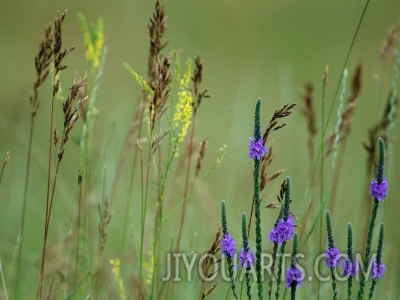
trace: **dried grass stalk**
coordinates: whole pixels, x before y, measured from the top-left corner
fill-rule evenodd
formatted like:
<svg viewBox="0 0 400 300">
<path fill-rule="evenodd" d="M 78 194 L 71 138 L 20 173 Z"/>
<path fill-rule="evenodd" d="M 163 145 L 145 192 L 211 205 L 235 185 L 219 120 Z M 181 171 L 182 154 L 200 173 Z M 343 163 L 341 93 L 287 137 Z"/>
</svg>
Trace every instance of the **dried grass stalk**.
<svg viewBox="0 0 400 300">
<path fill-rule="evenodd" d="M 264 156 L 261 164 L 260 179 L 260 192 L 263 191 L 263 190 L 268 182 L 277 178 L 285 171 L 281 169 L 277 171 L 270 176 L 268 176 L 268 168 L 272 162 L 274 157 L 273 145 L 272 144 L 269 148 L 268 146 L 268 151 Z"/>
<path fill-rule="evenodd" d="M 195 170 L 195 174 L 194 178 L 197 178 L 201 170 L 202 166 L 202 161 L 205 155 L 205 153 L 208 143 L 208 139 L 206 138 L 204 138 L 201 143 L 200 148 L 198 154 L 198 156 Z"/>
<path fill-rule="evenodd" d="M 352 92 L 346 102 L 346 106 L 341 113 L 341 121 L 339 125 L 339 129 L 340 137 L 339 142 L 345 141 L 347 137 L 350 132 L 351 128 L 352 117 L 355 109 L 358 103 L 358 100 L 360 97 L 362 86 L 362 65 L 358 64 L 355 71 L 352 79 L 351 90 Z M 332 151 L 335 138 L 335 134 L 333 131 L 327 138 L 325 142 L 326 152 L 327 157 Z"/>
<path fill-rule="evenodd" d="M 388 141 L 387 132 L 390 124 L 389 117 L 391 109 L 391 94 L 389 94 L 386 104 L 385 109 L 380 120 L 379 120 L 377 124 L 368 130 L 368 139 L 361 142 L 363 146 L 367 153 L 367 174 L 369 177 L 373 176 L 375 163 L 375 158 L 377 154 L 376 142 L 379 136 L 384 140 L 386 146 L 392 141 Z M 394 105 L 397 106 L 399 100 L 395 99 Z M 397 116 L 394 114 L 393 119 Z"/>
<path fill-rule="evenodd" d="M 312 83 L 306 83 L 304 86 L 304 92 L 300 93 L 300 95 L 303 100 L 304 104 L 304 108 L 302 111 L 302 113 L 306 119 L 307 123 L 308 135 L 308 141 L 307 143 L 311 160 L 314 156 L 314 150 L 313 141 L 316 134 L 317 133 L 316 122 L 315 110 L 313 102 L 313 97 L 314 87 Z"/>
<path fill-rule="evenodd" d="M 202 79 L 203 62 L 201 60 L 199 56 L 196 56 L 194 60 L 195 64 L 194 74 L 192 78 L 193 84 L 193 92 L 194 96 L 193 109 L 193 114 L 195 115 L 197 111 L 197 110 L 202 102 L 203 98 L 209 98 L 210 96 L 207 90 L 201 91 L 199 90 Z"/>
<path fill-rule="evenodd" d="M 202 271 L 206 279 L 207 278 L 211 278 L 215 273 L 215 271 L 211 272 L 214 268 L 214 264 L 219 262 L 220 261 L 215 262 L 213 258 L 217 256 L 215 255 L 219 252 L 220 248 L 221 234 L 221 227 L 217 232 L 211 247 L 207 252 L 204 252 L 203 257 L 205 253 L 206 254 L 208 255 L 204 260 L 202 266 L 201 264 Z M 206 283 L 205 281 L 202 281 L 201 287 L 200 298 L 204 299 L 216 288 L 217 284 L 217 283 L 213 284 L 210 288 L 207 288 Z"/>
<path fill-rule="evenodd" d="M 390 57 L 394 57 L 396 53 L 396 38 L 398 33 L 400 29 L 400 21 L 397 21 L 388 31 L 387 38 L 383 41 L 382 46 L 380 50 L 380 55 L 382 60 L 384 61 L 388 59 Z"/>
<path fill-rule="evenodd" d="M 268 126 L 265 131 L 263 137 L 263 142 L 265 146 L 265 144 L 271 131 L 279 130 L 280 129 L 287 125 L 286 123 L 278 124 L 279 119 L 286 117 L 292 114 L 292 110 L 296 103 L 286 103 L 282 108 L 275 110 L 274 114 L 270 121 Z"/>
</svg>

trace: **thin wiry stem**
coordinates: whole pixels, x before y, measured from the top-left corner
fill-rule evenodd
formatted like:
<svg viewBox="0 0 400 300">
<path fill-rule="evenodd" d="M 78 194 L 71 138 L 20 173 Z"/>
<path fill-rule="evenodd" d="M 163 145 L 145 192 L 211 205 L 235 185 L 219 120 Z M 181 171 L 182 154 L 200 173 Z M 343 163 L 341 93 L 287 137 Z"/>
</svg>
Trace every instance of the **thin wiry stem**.
<svg viewBox="0 0 400 300">
<path fill-rule="evenodd" d="M 195 128 L 195 117 L 196 115 L 194 114 L 192 122 L 193 124 L 191 128 L 191 132 L 189 141 L 188 152 L 187 165 L 185 181 L 184 193 L 183 197 L 184 199 L 182 207 L 180 223 L 179 230 L 178 238 L 176 247 L 176 251 L 179 251 L 180 244 L 182 233 L 184 222 L 185 222 L 186 208 L 188 201 L 189 180 L 190 174 L 192 157 L 193 153 L 193 143 Z"/>
<path fill-rule="evenodd" d="M 49 131 L 50 132 L 49 137 L 49 154 L 48 158 L 47 179 L 46 202 L 46 207 L 45 224 L 44 235 L 42 255 L 41 268 L 40 275 L 39 294 L 39 298 L 42 299 L 42 295 L 44 275 L 45 261 L 48 230 L 49 211 L 50 197 L 51 168 L 52 157 L 53 139 L 52 140 L 53 133 L 54 109 L 55 96 L 57 92 L 53 89 L 53 95 L 51 101 L 51 113 Z M 56 80 L 56 73 L 53 78 Z"/>
<path fill-rule="evenodd" d="M 0 272 L 3 286 L 5 299 L 8 300 L 8 295 L 6 286 L 4 277 L 2 265 L 1 260 L 0 261 Z"/>
<path fill-rule="evenodd" d="M 29 139 L 28 146 L 27 163 L 26 167 L 25 176 L 24 192 L 22 210 L 21 217 L 21 221 L 19 237 L 20 240 L 18 252 L 17 268 L 16 277 L 15 292 L 14 294 L 17 299 L 19 298 L 19 294 L 21 290 L 18 283 L 19 281 L 21 270 L 21 262 L 22 258 L 23 242 L 25 223 L 26 204 L 27 200 L 29 181 L 30 167 L 31 163 L 32 143 L 33 137 L 34 119 L 34 115 L 31 115 L 31 119 Z"/>
<path fill-rule="evenodd" d="M 366 0 L 362 13 L 358 22 L 350 45 L 340 74 L 342 74 L 347 65 L 348 61 L 360 29 L 367 9 L 369 5 L 370 0 Z M 316 163 L 313 170 L 310 182 L 305 195 L 305 199 L 309 199 L 308 204 L 304 206 L 304 211 L 302 215 L 305 215 L 307 211 L 310 211 L 310 207 L 312 204 L 312 197 L 310 197 L 311 190 L 313 186 L 315 177 L 319 166 L 318 163 Z M 339 78 L 333 99 L 330 110 L 327 117 L 326 124 L 328 124 L 330 120 L 331 115 L 332 115 L 335 102 L 340 86 L 341 82 L 341 78 Z M 317 156 L 316 158 L 316 162 L 320 161 L 320 156 L 325 154 L 322 151 L 321 145 L 318 150 Z M 311 232 L 303 232 L 307 234 L 307 238 L 303 240 L 302 245 L 301 243 L 300 250 L 304 246 L 307 241 L 309 236 L 310 236 Z M 304 222 L 309 218 L 303 218 Z M 324 131 L 329 127 L 327 125 Z M 303 228 L 305 224 L 302 224 Z M 311 229 L 314 230 L 314 227 Z"/>
<path fill-rule="evenodd" d="M 322 123 L 321 134 L 321 150 L 322 156 L 321 154 L 320 169 L 320 207 L 324 206 L 323 205 L 324 189 L 324 160 L 325 156 L 323 155 L 325 152 L 324 144 L 325 138 L 325 121 L 324 123 L 325 115 L 325 97 L 328 78 L 328 69 L 327 66 L 323 80 L 322 100 L 321 119 L 322 117 L 321 125 Z M 323 245 L 323 239 L 322 234 L 323 236 L 322 221 L 322 214 L 319 217 L 319 253 L 323 252 L 322 251 Z M 320 281 L 318 281 L 318 287 L 317 298 L 320 299 Z"/>
<path fill-rule="evenodd" d="M 281 250 L 280 253 L 278 263 L 277 280 L 275 296 L 276 300 L 278 300 L 279 299 L 280 289 L 281 278 L 283 265 L 284 251 L 285 251 L 286 241 L 282 243 L 280 250 Z"/>
<path fill-rule="evenodd" d="M 80 171 L 78 178 L 79 191 L 78 200 L 78 216 L 77 233 L 76 250 L 75 267 L 74 282 L 74 286 L 77 286 L 78 265 L 79 253 L 80 236 L 81 220 L 81 212 L 82 192 L 82 166 L 81 164 Z"/>
</svg>

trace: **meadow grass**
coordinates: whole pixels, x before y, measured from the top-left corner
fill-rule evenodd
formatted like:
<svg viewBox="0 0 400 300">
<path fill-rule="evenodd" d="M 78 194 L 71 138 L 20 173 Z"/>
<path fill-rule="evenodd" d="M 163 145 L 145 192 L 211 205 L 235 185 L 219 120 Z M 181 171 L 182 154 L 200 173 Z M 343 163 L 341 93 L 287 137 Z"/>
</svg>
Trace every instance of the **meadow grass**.
<svg viewBox="0 0 400 300">
<path fill-rule="evenodd" d="M 237 150 L 221 143 L 210 148 L 212 132 L 203 137 L 197 132 L 207 117 L 201 113 L 204 106 L 213 106 L 212 94 L 204 85 L 207 65 L 198 54 L 184 62 L 179 51 L 166 52 L 167 15 L 165 6 L 157 0 L 148 25 L 149 44 L 145 72 L 136 71 L 137 62 L 121 62 L 121 68 L 125 69 L 140 90 L 123 140 L 114 141 L 114 125 L 110 125 L 106 133 L 96 132 L 97 103 L 108 51 L 102 18 L 91 24 L 82 13 L 78 15 L 88 69 L 84 76 L 75 73 L 74 81 L 68 82 L 62 77 L 70 71 L 64 59 L 75 54 L 74 47 L 64 46 L 63 24 L 68 12 L 57 13 L 53 24 L 47 27 L 35 58 L 36 77 L 30 98 L 30 121 L 26 157 L 17 158 L 7 152 L 0 172 L 0 190 L 9 171 L 6 166 L 10 159 L 24 160 L 24 183 L 15 237 L 7 243 L 11 254 L 0 259 L 1 299 L 232 299 L 297 299 L 376 299 L 396 295 L 389 287 L 400 275 L 395 267 L 396 259 L 391 257 L 395 243 L 385 240 L 385 203 L 396 198 L 389 190 L 394 184 L 392 159 L 395 155 L 397 91 L 400 62 L 400 38 L 398 24 L 391 29 L 380 54 L 385 60 L 392 51 L 393 79 L 384 105 L 380 106 L 382 117 L 365 132 L 367 139 L 363 144 L 367 156 L 364 173 L 361 167 L 354 182 L 362 184 L 363 198 L 340 200 L 343 189 L 354 189 L 353 183 L 341 179 L 351 166 L 346 165 L 351 128 L 357 124 L 355 112 L 361 99 L 363 65 L 358 63 L 353 72 L 348 70 L 351 54 L 370 3 L 366 1 L 345 58 L 339 78 L 332 79 L 327 66 L 319 83 L 307 82 L 300 96 L 301 104 L 291 103 L 268 109 L 270 115 L 265 116 L 265 99 L 250 99 L 247 110 L 255 113 L 253 120 L 237 120 L 250 137 L 248 157 L 254 165 L 245 171 L 253 193 L 245 200 L 225 198 L 221 203 L 221 211 L 209 205 L 207 187 L 223 164 L 226 154 Z M 292 121 L 300 105 L 308 132 L 302 133 L 309 153 L 292 153 L 299 160 L 309 159 L 307 184 L 300 187 L 288 164 L 273 170 L 281 132 L 299 130 Z M 36 173 L 35 148 L 36 134 L 47 134 L 46 171 Z M 30 236 L 29 203 L 37 198 L 42 212 L 40 236 Z M 74 172 L 74 180 L 67 183 L 67 197 L 62 191 L 63 173 Z M 348 208 L 354 211 L 354 218 L 342 219 L 343 205 L 351 201 Z M 94 147 L 93 137 L 100 134 L 104 136 L 101 149 Z M 46 184 L 42 192 L 31 185 L 39 179 Z M 331 84 L 334 88 L 333 98 L 328 100 L 327 91 Z M 289 140 L 284 146 L 290 152 L 296 150 Z M 120 143 L 120 153 L 112 152 L 114 143 Z M 315 88 L 321 89 L 321 99 L 316 99 Z M 42 95 L 51 95 L 45 102 Z M 220 217 L 220 224 L 211 221 Z M 223 174 L 232 178 L 238 174 Z M 32 238 L 37 246 L 32 250 Z M 241 213 L 235 206 L 246 209 Z M 227 197 L 235 196 L 226 190 Z M 42 110 L 50 113 L 43 116 Z"/>
</svg>

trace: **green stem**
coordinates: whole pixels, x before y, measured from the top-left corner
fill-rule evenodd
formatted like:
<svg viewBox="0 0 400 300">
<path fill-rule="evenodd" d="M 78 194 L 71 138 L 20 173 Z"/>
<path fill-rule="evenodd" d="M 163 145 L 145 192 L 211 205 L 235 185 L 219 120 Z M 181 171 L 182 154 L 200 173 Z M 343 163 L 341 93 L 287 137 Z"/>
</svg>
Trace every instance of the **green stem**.
<svg viewBox="0 0 400 300">
<path fill-rule="evenodd" d="M 237 300 L 238 298 L 236 291 L 234 279 L 233 264 L 232 258 L 228 253 L 226 256 L 226 260 L 227 262 L 231 288 L 233 295 Z M 225 238 L 226 235 L 228 235 L 228 231 L 226 218 L 226 214 L 225 201 L 223 200 L 221 204 L 221 213 L 222 233 L 222 238 Z"/>
<path fill-rule="evenodd" d="M 50 207 L 50 196 L 51 174 L 52 153 L 53 143 L 53 134 L 54 112 L 54 106 L 55 98 L 57 93 L 59 82 L 57 78 L 58 70 L 55 69 L 53 78 L 54 82 L 52 97 L 51 102 L 50 122 L 49 129 L 49 152 L 48 161 L 47 180 L 46 203 L 45 220 L 43 241 L 43 245 L 41 261 L 41 265 L 39 283 L 38 293 L 39 299 L 42 299 L 43 286 L 45 265 L 46 248 L 47 244 L 48 231 L 50 212 L 49 213 Z"/>
<path fill-rule="evenodd" d="M 34 116 L 32 113 L 31 116 L 30 130 L 28 146 L 27 162 L 25 176 L 24 194 L 23 198 L 23 202 L 20 225 L 20 231 L 18 239 L 19 241 L 17 265 L 17 270 L 16 275 L 14 295 L 15 295 L 15 299 L 19 299 L 20 291 L 20 286 L 19 286 L 21 275 L 21 263 L 22 259 L 23 241 L 24 232 L 25 224 L 25 217 L 27 198 L 29 182 L 30 167 L 31 163 L 32 144 L 33 136 L 34 120 Z"/>
<path fill-rule="evenodd" d="M 280 250 L 281 250 L 280 252 L 278 264 L 277 281 L 277 285 L 275 295 L 275 299 L 277 300 L 279 299 L 280 289 L 281 279 L 283 263 L 286 241 L 282 243 Z"/>
<path fill-rule="evenodd" d="M 348 225 L 348 229 L 347 248 L 348 261 L 351 265 L 353 261 L 353 252 L 352 248 L 353 240 L 353 235 L 352 226 L 349 222 Z M 348 280 L 347 287 L 347 299 L 350 300 L 351 300 L 352 290 L 352 277 L 350 273 Z"/>
<path fill-rule="evenodd" d="M 263 291 L 261 265 L 262 240 L 261 227 L 260 207 L 259 188 L 259 181 L 260 163 L 261 161 L 255 158 L 254 161 L 254 170 L 253 174 L 254 188 L 254 193 L 253 197 L 254 205 L 256 232 L 256 272 L 257 278 L 258 298 L 263 300 Z M 254 135 L 254 140 L 257 142 L 261 138 L 260 121 L 260 115 L 261 99 L 257 99 L 255 110 Z"/>
<path fill-rule="evenodd" d="M 272 291 L 274 275 L 274 272 L 276 260 L 276 256 L 278 248 L 278 244 L 276 243 L 274 243 L 274 245 L 272 255 L 272 262 L 271 271 L 271 275 L 269 279 L 268 288 L 268 299 L 271 299 L 272 295 Z"/>
<path fill-rule="evenodd" d="M 362 300 L 365 284 L 369 263 L 371 256 L 371 251 L 372 237 L 374 229 L 377 212 L 379 205 L 379 203 L 375 198 L 371 214 L 371 217 L 368 230 L 367 241 L 365 252 L 365 255 L 362 268 L 362 272 L 360 281 L 360 285 L 358 295 L 358 300 Z"/>
<path fill-rule="evenodd" d="M 242 235 L 243 243 L 242 247 L 244 252 L 248 253 L 249 250 L 248 241 L 247 225 L 246 214 L 244 213 L 242 213 Z M 251 299 L 251 291 L 250 276 L 248 272 L 251 268 L 250 267 L 245 270 L 246 288 L 246 292 L 249 300 Z M 242 281 L 242 285 L 243 287 L 243 283 Z"/>
<path fill-rule="evenodd" d="M 335 272 L 335 268 L 330 268 L 331 270 L 332 282 L 333 294 L 334 292 L 333 299 L 336 300 L 337 300 L 337 290 Z"/>
<path fill-rule="evenodd" d="M 371 285 L 368 298 L 369 300 L 372 299 L 375 288 L 377 281 L 375 280 L 373 280 L 371 284 Z"/>
<path fill-rule="evenodd" d="M 325 147 L 325 119 L 324 121 L 325 115 L 325 98 L 326 86 L 327 78 L 324 78 L 322 100 L 321 119 L 322 117 L 321 126 L 322 126 L 321 133 L 321 143 L 320 147 L 321 151 L 320 172 L 320 207 L 324 206 L 323 205 L 324 189 L 324 169 Z M 323 238 L 322 233 L 323 231 L 322 216 L 321 214 L 319 217 L 319 253 L 322 253 L 323 243 Z M 318 292 L 317 296 L 318 300 L 320 299 L 320 292 L 321 288 L 319 279 L 317 285 Z M 327 76 L 327 71 L 324 75 Z"/>
<path fill-rule="evenodd" d="M 261 262 L 262 243 L 261 226 L 260 210 L 259 187 L 259 178 L 260 160 L 254 159 L 254 194 L 255 214 L 256 236 L 256 269 L 257 279 L 258 295 L 259 299 L 263 299 L 263 287 L 262 283 Z"/>
</svg>

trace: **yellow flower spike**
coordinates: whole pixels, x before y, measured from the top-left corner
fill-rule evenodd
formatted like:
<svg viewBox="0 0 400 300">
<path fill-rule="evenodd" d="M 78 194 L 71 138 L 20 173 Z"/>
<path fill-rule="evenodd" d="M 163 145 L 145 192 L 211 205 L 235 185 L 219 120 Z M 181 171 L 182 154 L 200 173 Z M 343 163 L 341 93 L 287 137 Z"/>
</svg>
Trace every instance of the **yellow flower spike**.
<svg viewBox="0 0 400 300">
<path fill-rule="evenodd" d="M 112 272 L 114 276 L 114 278 L 117 284 L 120 297 L 118 297 L 122 300 L 126 300 L 125 295 L 123 283 L 120 273 L 120 259 L 110 259 L 110 263 L 112 267 Z"/>
<path fill-rule="evenodd" d="M 141 76 L 136 72 L 134 70 L 128 63 L 124 62 L 123 65 L 128 72 L 132 75 L 139 86 L 143 88 L 144 92 L 147 94 L 152 95 L 152 91 L 150 87 L 147 83 L 142 76 Z"/>
<path fill-rule="evenodd" d="M 180 90 L 178 93 L 178 99 L 173 120 L 177 129 L 180 128 L 179 132 L 177 136 L 177 143 L 180 144 L 183 140 L 187 133 L 187 131 L 191 122 L 192 116 L 192 106 L 193 100 L 192 95 L 189 89 L 189 85 L 191 76 L 191 69 L 192 65 L 190 59 L 187 62 L 187 67 L 184 76 L 179 80 L 180 84 Z M 175 155 L 177 156 L 177 152 Z"/>
<path fill-rule="evenodd" d="M 146 281 L 145 281 L 147 285 L 151 285 L 153 279 L 154 269 L 154 261 L 153 250 L 149 251 L 149 261 L 147 261 L 143 262 L 143 266 L 146 270 L 147 274 L 146 277 Z"/>
<path fill-rule="evenodd" d="M 103 23 L 102 19 L 100 17 L 97 22 L 97 27 L 93 24 L 88 25 L 88 24 L 83 14 L 79 13 L 78 16 L 81 22 L 81 28 L 83 35 L 83 39 L 84 45 L 86 49 L 86 58 L 91 65 L 93 70 L 97 69 L 100 64 L 100 60 L 104 44 Z"/>
</svg>

